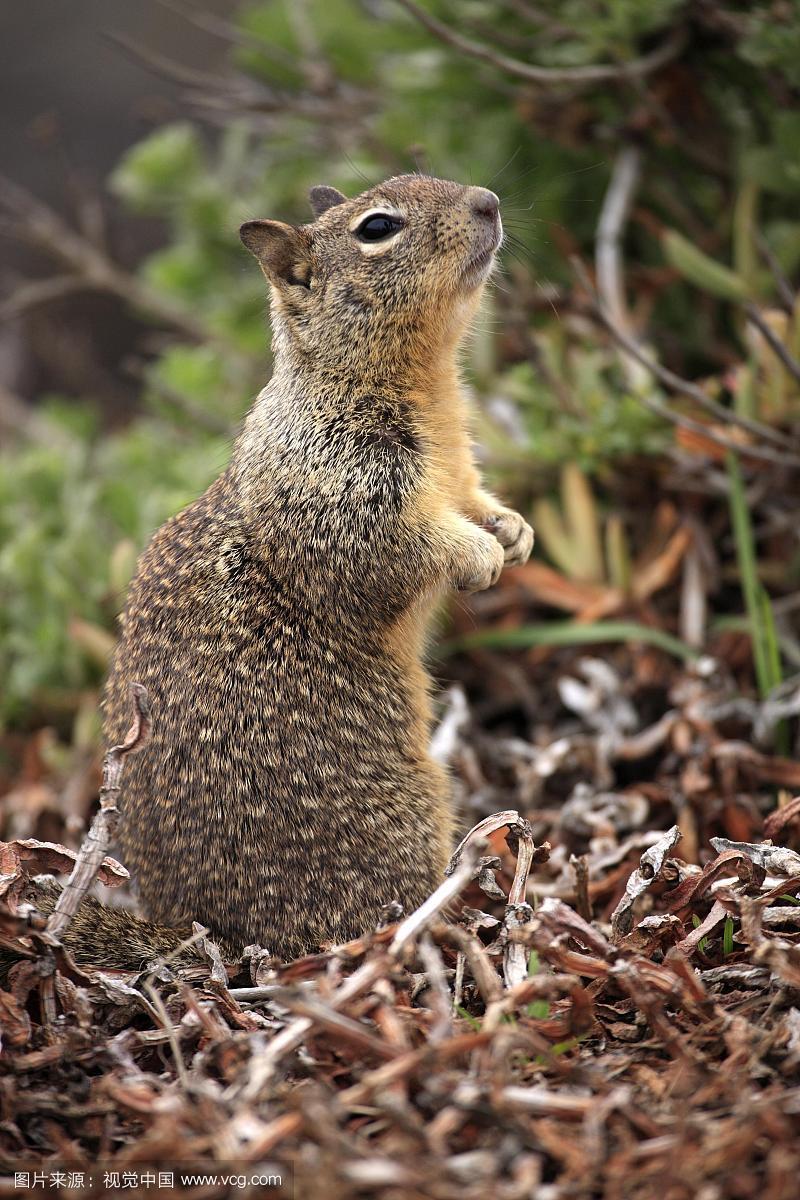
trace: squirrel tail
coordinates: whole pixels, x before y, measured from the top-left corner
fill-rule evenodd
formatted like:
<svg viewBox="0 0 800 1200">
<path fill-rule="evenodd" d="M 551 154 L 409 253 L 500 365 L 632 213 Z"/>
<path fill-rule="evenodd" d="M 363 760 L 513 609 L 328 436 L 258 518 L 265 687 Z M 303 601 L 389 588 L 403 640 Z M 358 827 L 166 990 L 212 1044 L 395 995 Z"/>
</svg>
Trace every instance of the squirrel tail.
<svg viewBox="0 0 800 1200">
<path fill-rule="evenodd" d="M 199 962 L 194 947 L 182 945 L 193 936 L 191 928 L 173 928 L 142 919 L 128 909 L 108 907 L 91 895 L 84 899 L 61 938 L 62 943 L 79 965 L 92 968 L 126 971 L 141 971 L 160 958 L 169 957 L 171 962 L 183 965 Z M 61 890 L 55 882 L 36 879 L 29 890 L 29 896 L 39 912 L 49 915 L 53 910 Z M 0 964 L 0 974 L 5 975 L 11 962 Z"/>
</svg>

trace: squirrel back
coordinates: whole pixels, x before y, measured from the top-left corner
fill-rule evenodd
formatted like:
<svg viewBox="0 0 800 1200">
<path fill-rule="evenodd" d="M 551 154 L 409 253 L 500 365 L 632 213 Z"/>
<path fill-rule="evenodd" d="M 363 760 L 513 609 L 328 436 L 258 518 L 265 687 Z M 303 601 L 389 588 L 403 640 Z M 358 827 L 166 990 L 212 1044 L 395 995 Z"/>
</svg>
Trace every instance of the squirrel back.
<svg viewBox="0 0 800 1200">
<path fill-rule="evenodd" d="M 330 187 L 311 190 L 316 221 L 300 228 L 273 221 L 248 221 L 241 233 L 271 285 L 274 372 L 244 423 L 228 467 L 204 495 L 158 530 L 140 560 L 127 602 L 105 698 L 105 735 L 118 742 L 126 727 L 128 685 L 139 680 L 149 691 L 154 726 L 147 747 L 129 760 L 123 784 L 122 855 L 135 877 L 146 914 L 162 926 L 152 953 L 173 949 L 194 919 L 236 950 L 256 942 L 285 958 L 358 935 L 378 922 L 382 906 L 397 900 L 410 911 L 438 884 L 449 855 L 454 824 L 447 775 L 427 754 L 432 714 L 423 659 L 430 618 L 447 589 L 476 590 L 494 583 L 504 563 L 525 561 L 533 544 L 529 526 L 482 489 L 470 448 L 467 412 L 456 365 L 457 345 L 476 307 L 501 237 L 497 197 L 483 189 L 413 175 L 392 179 L 350 201 Z M 81 960 L 141 966 L 142 939 L 120 939 L 119 922 L 106 930 L 95 909 L 90 919 L 79 913 L 65 939 Z"/>
</svg>

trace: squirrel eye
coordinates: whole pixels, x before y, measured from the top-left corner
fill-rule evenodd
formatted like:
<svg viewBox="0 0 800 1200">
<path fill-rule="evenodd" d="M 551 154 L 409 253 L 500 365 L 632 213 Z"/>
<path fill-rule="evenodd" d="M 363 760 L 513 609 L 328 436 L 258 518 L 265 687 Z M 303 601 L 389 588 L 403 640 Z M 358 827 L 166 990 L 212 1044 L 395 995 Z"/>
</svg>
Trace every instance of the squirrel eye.
<svg viewBox="0 0 800 1200">
<path fill-rule="evenodd" d="M 384 214 L 373 214 L 365 219 L 357 228 L 356 233 L 359 239 L 366 242 L 375 242 L 383 239 L 397 232 L 402 226 L 402 221 L 394 217 Z"/>
</svg>

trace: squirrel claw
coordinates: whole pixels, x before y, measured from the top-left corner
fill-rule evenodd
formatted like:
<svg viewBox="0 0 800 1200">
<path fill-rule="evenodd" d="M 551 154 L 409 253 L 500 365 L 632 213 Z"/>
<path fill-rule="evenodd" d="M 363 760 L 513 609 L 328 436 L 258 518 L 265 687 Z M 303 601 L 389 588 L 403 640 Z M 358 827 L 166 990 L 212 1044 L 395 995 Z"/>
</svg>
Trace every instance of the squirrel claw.
<svg viewBox="0 0 800 1200">
<path fill-rule="evenodd" d="M 464 568 L 463 573 L 459 573 L 453 584 L 457 590 L 468 593 L 486 590 L 498 581 L 505 562 L 505 558 L 501 546 L 494 540 L 481 537 L 479 545 L 475 547 L 476 555 Z"/>
<path fill-rule="evenodd" d="M 482 527 L 494 536 L 503 548 L 505 565 L 515 566 L 524 564 L 530 556 L 534 542 L 534 531 L 518 512 L 508 509 L 504 509 L 484 520 Z"/>
</svg>

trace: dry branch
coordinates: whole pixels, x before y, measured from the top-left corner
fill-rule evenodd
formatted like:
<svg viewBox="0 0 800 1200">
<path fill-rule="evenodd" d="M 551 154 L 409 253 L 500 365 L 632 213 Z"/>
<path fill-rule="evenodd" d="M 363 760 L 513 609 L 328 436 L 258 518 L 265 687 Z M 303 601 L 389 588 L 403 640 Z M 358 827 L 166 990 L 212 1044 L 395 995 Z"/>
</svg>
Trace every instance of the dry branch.
<svg viewBox="0 0 800 1200">
<path fill-rule="evenodd" d="M 550 68 L 526 63 L 502 53 L 486 44 L 466 38 L 456 30 L 424 9 L 413 0 L 397 0 L 425 29 L 442 42 L 466 56 L 491 65 L 518 78 L 541 85 L 565 85 L 579 86 L 614 81 L 621 81 L 654 73 L 680 54 L 687 38 L 682 30 L 676 31 L 657 49 L 639 58 L 615 64 L 597 64 L 580 67 Z"/>
<path fill-rule="evenodd" d="M 131 307 L 178 331 L 193 341 L 222 343 L 228 355 L 234 359 L 243 357 L 237 347 L 187 310 L 169 301 L 111 260 L 102 249 L 87 237 L 73 229 L 54 210 L 17 184 L 0 175 L 0 211 L 8 214 L 10 230 L 43 252 L 67 270 L 65 274 L 27 286 L 7 300 L 2 309 L 12 315 L 40 297 L 46 298 L 48 289 L 58 294 L 82 288 L 114 294 Z"/>
<path fill-rule="evenodd" d="M 784 435 L 768 426 L 735 413 L 716 402 L 695 384 L 680 377 L 644 353 L 634 339 L 616 326 L 598 297 L 585 268 L 579 260 L 573 258 L 573 266 L 580 281 L 590 298 L 591 310 L 617 344 L 668 389 L 691 398 L 699 407 L 727 425 L 739 428 L 772 444 L 766 446 L 747 441 L 738 441 L 721 433 L 714 427 L 676 411 L 643 390 L 633 391 L 635 398 L 653 413 L 674 424 L 701 435 L 708 440 L 728 450 L 778 465 L 796 468 L 800 467 L 800 455 L 792 450 L 793 442 Z"/>
<path fill-rule="evenodd" d="M 370 989 L 390 968 L 392 963 L 401 960 L 414 941 L 471 880 L 478 855 L 478 847 L 474 843 L 464 849 L 458 866 L 423 904 L 399 925 L 385 956 L 377 956 L 367 962 L 344 981 L 329 999 L 329 1007 L 335 1011 Z M 248 1078 L 240 1091 L 243 1099 L 252 1102 L 258 1097 L 273 1075 L 284 1055 L 296 1049 L 314 1025 L 310 1018 L 300 1017 L 279 1033 L 262 1054 L 253 1057 Z"/>
<path fill-rule="evenodd" d="M 149 735 L 151 719 L 147 690 L 141 683 L 132 683 L 130 687 L 132 722 L 123 742 L 110 748 L 104 757 L 102 786 L 100 792 L 100 806 L 83 843 L 73 870 L 62 891 L 47 924 L 47 932 L 57 938 L 62 936 L 92 884 L 112 843 L 120 814 L 117 805 L 121 789 L 122 773 L 127 755 L 136 752 L 144 746 Z"/>
<path fill-rule="evenodd" d="M 610 182 L 603 201 L 595 241 L 595 259 L 598 293 L 612 320 L 626 333 L 630 333 L 624 282 L 624 265 L 622 257 L 622 238 L 641 171 L 641 152 L 636 146 L 626 146 L 618 154 L 615 160 Z"/>
<path fill-rule="evenodd" d="M 796 381 L 800 382 L 800 363 L 793 356 L 784 344 L 776 335 L 764 319 L 756 306 L 749 302 L 745 307 L 747 318 L 757 329 L 788 372 Z"/>
</svg>

